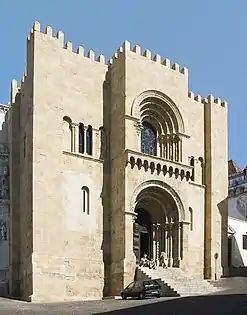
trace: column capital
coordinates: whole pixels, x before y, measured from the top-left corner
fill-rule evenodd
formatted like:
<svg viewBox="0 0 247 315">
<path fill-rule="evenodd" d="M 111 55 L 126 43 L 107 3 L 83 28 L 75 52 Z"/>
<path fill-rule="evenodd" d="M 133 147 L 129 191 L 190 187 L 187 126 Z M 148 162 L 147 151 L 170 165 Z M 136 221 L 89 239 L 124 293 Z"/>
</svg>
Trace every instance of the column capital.
<svg viewBox="0 0 247 315">
<path fill-rule="evenodd" d="M 133 222 L 134 223 L 137 217 L 137 214 L 135 212 L 129 211 L 124 211 L 124 214 L 127 216 L 131 216 L 131 218 Z"/>
<path fill-rule="evenodd" d="M 190 222 L 186 221 L 181 221 L 179 222 L 178 222 L 181 226 L 184 225 L 190 225 Z"/>
</svg>

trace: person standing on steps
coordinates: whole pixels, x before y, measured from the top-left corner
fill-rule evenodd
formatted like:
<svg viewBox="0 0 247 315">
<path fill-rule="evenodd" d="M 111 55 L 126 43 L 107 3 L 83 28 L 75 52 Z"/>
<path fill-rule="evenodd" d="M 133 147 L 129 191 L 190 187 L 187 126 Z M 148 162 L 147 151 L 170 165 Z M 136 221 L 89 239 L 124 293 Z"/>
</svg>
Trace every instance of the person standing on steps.
<svg viewBox="0 0 247 315">
<path fill-rule="evenodd" d="M 164 268 L 168 268 L 168 261 L 167 256 L 164 250 L 163 252 L 162 250 L 160 258 L 161 266 Z"/>
</svg>

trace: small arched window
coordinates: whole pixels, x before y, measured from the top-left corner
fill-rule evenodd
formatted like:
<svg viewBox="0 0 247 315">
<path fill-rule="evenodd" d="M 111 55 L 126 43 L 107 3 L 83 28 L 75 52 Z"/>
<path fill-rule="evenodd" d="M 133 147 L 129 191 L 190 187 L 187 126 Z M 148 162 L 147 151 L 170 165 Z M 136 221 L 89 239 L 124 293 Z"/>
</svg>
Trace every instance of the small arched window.
<svg viewBox="0 0 247 315">
<path fill-rule="evenodd" d="M 204 185 L 205 184 L 205 180 L 204 165 L 204 161 L 202 157 L 198 157 L 200 158 L 198 159 L 200 163 L 201 173 L 201 184 Z"/>
<path fill-rule="evenodd" d="M 89 125 L 86 132 L 86 151 L 88 155 L 92 155 L 92 127 L 93 126 Z"/>
<path fill-rule="evenodd" d="M 190 160 L 190 166 L 194 167 L 193 168 L 192 171 L 191 180 L 194 181 L 195 179 L 195 159 L 193 155 Z"/>
<path fill-rule="evenodd" d="M 190 221 L 190 229 L 192 232 L 193 228 L 193 211 L 191 207 L 189 207 L 189 211 Z"/>
<path fill-rule="evenodd" d="M 82 206 L 82 209 L 83 213 L 88 214 L 89 216 L 90 212 L 90 203 L 89 188 L 85 186 L 84 185 L 81 189 Z"/>
<path fill-rule="evenodd" d="M 84 126 L 81 122 L 79 125 L 79 153 L 84 153 Z"/>
<path fill-rule="evenodd" d="M 72 129 L 72 121 L 70 117 L 68 116 L 64 116 L 63 119 L 63 123 L 62 127 L 63 131 L 63 143 L 64 149 L 73 152 L 74 150 L 74 137 Z"/>
<path fill-rule="evenodd" d="M 157 132 L 153 125 L 148 122 L 144 121 L 142 124 L 141 137 L 141 152 L 147 154 L 156 156 L 157 154 Z"/>
</svg>

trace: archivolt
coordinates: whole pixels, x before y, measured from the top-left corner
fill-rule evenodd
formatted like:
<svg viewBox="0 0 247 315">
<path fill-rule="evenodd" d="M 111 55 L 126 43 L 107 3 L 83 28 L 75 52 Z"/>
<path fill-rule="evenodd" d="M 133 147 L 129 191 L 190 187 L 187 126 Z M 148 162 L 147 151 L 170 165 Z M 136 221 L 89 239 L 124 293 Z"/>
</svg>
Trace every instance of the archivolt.
<svg viewBox="0 0 247 315">
<path fill-rule="evenodd" d="M 182 202 L 179 196 L 175 190 L 170 186 L 164 182 L 155 180 L 150 180 L 142 183 L 136 188 L 132 196 L 130 206 L 131 211 L 134 212 L 138 199 L 138 197 L 143 190 L 145 189 L 154 187 L 155 188 L 160 188 L 161 192 L 162 191 L 162 189 L 164 194 L 168 194 L 170 198 L 172 198 L 174 202 L 177 207 L 179 218 L 180 221 L 184 221 L 186 216 L 185 214 L 185 210 Z"/>
<path fill-rule="evenodd" d="M 176 133 L 178 132 L 185 133 L 184 123 L 180 112 L 178 108 L 174 102 L 166 95 L 158 91 L 154 90 L 149 90 L 142 93 L 136 97 L 132 105 L 131 110 L 131 115 L 138 118 L 142 120 L 145 118 L 149 117 L 156 121 L 162 126 L 163 133 Z"/>
</svg>

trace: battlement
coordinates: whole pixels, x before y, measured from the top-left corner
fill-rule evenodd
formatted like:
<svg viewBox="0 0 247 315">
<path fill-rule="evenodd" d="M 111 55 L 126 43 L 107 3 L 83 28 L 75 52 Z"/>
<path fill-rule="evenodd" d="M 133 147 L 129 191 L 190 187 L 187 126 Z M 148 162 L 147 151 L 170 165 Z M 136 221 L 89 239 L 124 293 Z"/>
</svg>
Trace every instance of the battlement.
<svg viewBox="0 0 247 315">
<path fill-rule="evenodd" d="M 89 50 L 85 55 L 84 48 L 80 46 L 74 51 L 73 50 L 73 46 L 71 42 L 69 41 L 65 42 L 64 39 L 64 34 L 61 30 L 57 31 L 56 35 L 54 36 L 52 27 L 50 26 L 46 26 L 45 31 L 43 31 L 42 32 L 40 22 L 36 21 L 33 26 L 31 30 L 30 35 L 28 38 L 29 39 L 35 32 L 39 32 L 46 35 L 48 38 L 52 38 L 57 40 L 61 46 L 63 48 L 71 52 L 81 56 L 84 57 L 88 58 L 94 61 L 104 65 L 106 64 L 105 59 L 105 58 L 102 54 L 100 55 L 96 58 L 95 52 L 93 50 Z"/>
<path fill-rule="evenodd" d="M 183 75 L 188 76 L 188 70 L 186 67 L 182 67 L 177 63 L 172 63 L 170 59 L 166 58 L 164 59 L 158 54 L 154 54 L 149 50 L 147 49 L 142 52 L 142 48 L 138 45 L 132 46 L 129 41 L 124 41 L 123 43 L 106 64 L 106 57 L 102 54 L 97 57 L 94 51 L 90 49 L 86 54 L 82 46 L 80 46 L 75 50 L 73 50 L 73 46 L 70 41 L 64 42 L 64 33 L 59 30 L 55 35 L 51 26 L 46 26 L 45 30 L 42 32 L 40 22 L 36 21 L 33 26 L 30 33 L 28 39 L 36 32 L 42 33 L 48 38 L 52 38 L 57 41 L 62 48 L 75 54 L 92 60 L 101 64 L 111 66 L 118 59 L 121 54 L 125 53 L 133 53 L 139 56 L 170 69 Z M 188 97 L 200 103 L 217 104 L 221 105 L 223 107 L 227 107 L 228 103 L 226 101 L 222 101 L 218 97 L 216 98 L 210 95 L 206 98 L 202 98 L 201 95 L 195 95 L 191 90 L 188 94 Z M 24 84 L 25 75 L 24 75 L 21 86 Z"/>
<path fill-rule="evenodd" d="M 95 52 L 92 50 L 88 51 L 85 55 L 84 48 L 80 46 L 75 50 L 73 50 L 73 46 L 70 41 L 64 42 L 64 33 L 59 30 L 55 35 L 51 26 L 47 26 L 43 32 L 41 29 L 41 25 L 37 20 L 33 26 L 30 33 L 28 40 L 35 32 L 39 32 L 46 35 L 49 38 L 55 39 L 60 43 L 61 47 L 76 54 L 81 56 L 86 57 L 96 62 L 106 65 L 106 64 L 110 65 L 114 63 L 114 62 L 119 56 L 123 52 L 131 52 L 150 60 L 158 64 L 160 64 L 174 71 L 176 71 L 184 75 L 188 76 L 188 69 L 185 67 L 181 68 L 180 64 L 170 62 L 172 61 L 166 58 L 162 61 L 161 55 L 157 54 L 152 56 L 151 50 L 145 50 L 142 54 L 140 45 L 136 45 L 131 48 L 130 42 L 126 41 L 121 46 L 114 54 L 107 63 L 104 55 L 99 55 L 96 59 Z"/>
<path fill-rule="evenodd" d="M 124 53 L 130 52 L 134 53 L 156 63 L 164 66 L 187 76 L 188 76 L 188 70 L 185 66 L 182 69 L 180 65 L 176 63 L 172 64 L 170 59 L 165 58 L 162 62 L 162 57 L 158 54 L 154 54 L 152 57 L 152 52 L 149 50 L 145 50 L 142 54 L 142 48 L 138 45 L 134 45 L 131 49 L 131 44 L 129 41 L 125 41 L 122 45 L 115 54 L 114 54 L 109 63 L 111 64 L 113 63 L 115 59 L 117 59 L 122 52 L 126 52 Z"/>
<path fill-rule="evenodd" d="M 203 98 L 199 95 L 195 95 L 191 90 L 188 94 L 188 97 L 200 103 L 207 104 L 218 104 L 222 106 L 223 107 L 227 107 L 228 105 L 227 101 L 220 101 L 222 100 L 218 97 L 216 97 L 216 98 L 212 95 L 207 96 L 209 97 Z"/>
</svg>

